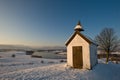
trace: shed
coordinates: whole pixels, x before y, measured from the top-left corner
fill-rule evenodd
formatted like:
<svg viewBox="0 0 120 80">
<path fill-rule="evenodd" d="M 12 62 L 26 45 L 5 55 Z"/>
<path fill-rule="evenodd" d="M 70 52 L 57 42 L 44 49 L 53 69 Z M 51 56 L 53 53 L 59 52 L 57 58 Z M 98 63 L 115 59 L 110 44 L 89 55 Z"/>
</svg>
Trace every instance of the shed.
<svg viewBox="0 0 120 80">
<path fill-rule="evenodd" d="M 75 30 L 71 37 L 67 40 L 65 44 L 67 48 L 67 65 L 73 67 L 73 68 L 77 68 L 81 69 L 83 68 L 88 69 L 92 69 L 93 67 L 94 66 L 98 63 L 97 58 L 97 44 L 90 38 L 82 34 L 81 31 L 85 31 L 81 28 L 83 27 L 81 25 L 79 21 L 78 23 L 75 27 L 74 30 Z"/>
</svg>

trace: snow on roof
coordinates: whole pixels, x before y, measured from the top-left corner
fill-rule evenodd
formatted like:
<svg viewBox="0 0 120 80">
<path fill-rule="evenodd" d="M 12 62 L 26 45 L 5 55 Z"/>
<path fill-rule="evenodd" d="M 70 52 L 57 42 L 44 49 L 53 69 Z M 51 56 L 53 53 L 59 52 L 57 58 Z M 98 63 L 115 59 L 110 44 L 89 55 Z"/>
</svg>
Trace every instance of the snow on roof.
<svg viewBox="0 0 120 80">
<path fill-rule="evenodd" d="M 97 45 L 97 44 L 93 39 L 88 36 L 85 35 L 85 37 L 91 41 L 92 43 Z"/>
<path fill-rule="evenodd" d="M 80 21 L 79 21 L 77 25 L 75 26 L 74 30 L 80 31 L 84 31 L 82 28 Z"/>
<path fill-rule="evenodd" d="M 77 26 L 73 29 L 82 29 L 82 26 L 80 25 L 75 25 Z"/>
</svg>

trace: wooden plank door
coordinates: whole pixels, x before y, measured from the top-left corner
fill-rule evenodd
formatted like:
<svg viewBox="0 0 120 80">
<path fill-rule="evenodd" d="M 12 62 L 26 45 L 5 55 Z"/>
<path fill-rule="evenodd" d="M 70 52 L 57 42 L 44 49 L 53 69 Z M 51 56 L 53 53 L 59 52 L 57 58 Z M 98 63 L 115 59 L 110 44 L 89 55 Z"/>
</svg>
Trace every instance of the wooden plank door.
<svg viewBox="0 0 120 80">
<path fill-rule="evenodd" d="M 83 65 L 83 61 L 82 50 L 82 46 L 74 46 L 73 49 L 73 67 L 76 68 L 80 68 L 81 69 Z"/>
</svg>

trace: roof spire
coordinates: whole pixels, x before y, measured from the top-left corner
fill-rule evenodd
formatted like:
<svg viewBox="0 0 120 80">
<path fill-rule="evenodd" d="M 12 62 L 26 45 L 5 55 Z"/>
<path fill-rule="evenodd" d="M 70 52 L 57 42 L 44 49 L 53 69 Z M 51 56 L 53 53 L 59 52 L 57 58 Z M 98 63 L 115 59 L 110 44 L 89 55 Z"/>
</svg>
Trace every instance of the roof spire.
<svg viewBox="0 0 120 80">
<path fill-rule="evenodd" d="M 77 22 L 79 23 L 75 26 L 74 30 L 77 31 L 84 31 L 82 28 L 80 21 Z"/>
<path fill-rule="evenodd" d="M 81 25 L 80 21 L 79 20 L 77 25 Z"/>
</svg>

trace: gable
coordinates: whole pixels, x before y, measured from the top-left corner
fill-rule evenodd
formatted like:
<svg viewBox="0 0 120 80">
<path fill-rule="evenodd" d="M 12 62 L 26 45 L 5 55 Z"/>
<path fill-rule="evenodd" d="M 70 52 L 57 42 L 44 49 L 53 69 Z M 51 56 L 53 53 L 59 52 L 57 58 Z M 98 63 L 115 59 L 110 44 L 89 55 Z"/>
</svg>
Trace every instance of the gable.
<svg viewBox="0 0 120 80">
<path fill-rule="evenodd" d="M 68 45 L 74 38 L 77 34 L 87 42 L 90 44 L 92 43 L 92 42 L 79 32 L 77 31 L 74 32 L 74 33 L 68 40 L 65 44 L 67 47 Z"/>
</svg>

